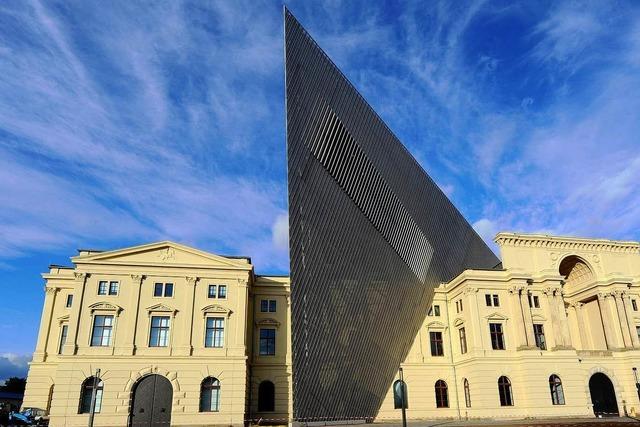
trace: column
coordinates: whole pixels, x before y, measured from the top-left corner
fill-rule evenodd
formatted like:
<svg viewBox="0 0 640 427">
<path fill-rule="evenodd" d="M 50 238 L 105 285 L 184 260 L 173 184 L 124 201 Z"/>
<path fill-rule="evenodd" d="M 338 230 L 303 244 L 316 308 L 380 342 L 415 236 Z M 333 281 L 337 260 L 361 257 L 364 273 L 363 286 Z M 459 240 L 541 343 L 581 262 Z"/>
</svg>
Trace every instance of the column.
<svg viewBox="0 0 640 427">
<path fill-rule="evenodd" d="M 625 311 L 624 303 L 623 298 L 623 291 L 617 290 L 612 293 L 612 297 L 614 298 L 619 323 L 622 334 L 624 348 L 632 348 L 633 346 L 629 329 L 629 325 L 627 319 L 627 315 Z"/>
<path fill-rule="evenodd" d="M 565 306 L 562 289 L 558 288 L 555 288 L 554 293 L 554 299 L 558 315 L 559 330 L 562 342 L 562 347 L 569 349 L 573 349 L 571 338 L 567 314 L 565 310 Z"/>
<path fill-rule="evenodd" d="M 584 312 L 583 303 L 578 302 L 574 304 L 576 309 L 577 321 L 578 326 L 580 333 L 580 338 L 582 345 L 582 350 L 588 350 L 593 348 L 593 344 L 589 340 L 589 336 L 587 335 L 586 324 L 584 320 Z"/>
<path fill-rule="evenodd" d="M 568 322 L 573 325 L 574 325 L 576 330 L 580 331 L 581 329 L 578 319 L 577 307 L 575 303 L 569 304 L 568 317 Z M 583 343 L 581 336 L 577 336 L 573 341 L 576 342 L 576 347 L 582 350 L 586 349 L 587 345 L 584 341 Z"/>
<path fill-rule="evenodd" d="M 477 298 L 478 288 L 468 286 L 464 290 L 464 294 L 466 298 L 465 303 L 465 311 L 468 306 L 468 328 L 464 329 L 467 334 L 467 341 L 468 349 L 472 351 L 480 351 L 483 349 L 482 328 Z M 485 331 L 488 337 L 489 331 Z"/>
<path fill-rule="evenodd" d="M 88 273 L 84 273 L 74 272 L 76 282 L 74 287 L 78 292 L 77 298 L 74 291 L 74 303 L 70 314 L 68 336 L 65 344 L 63 347 L 63 355 L 72 355 L 76 354 L 78 346 L 77 347 L 79 325 L 81 316 L 82 307 L 84 303 L 84 295 L 86 288 L 87 281 L 90 276 Z"/>
<path fill-rule="evenodd" d="M 615 335 L 615 331 L 612 324 L 612 320 L 614 319 L 609 303 L 611 299 L 609 293 L 604 293 L 600 292 L 597 297 L 605 336 L 607 347 L 609 350 L 620 348 L 617 338 Z"/>
<path fill-rule="evenodd" d="M 512 308 L 512 316 L 514 320 L 516 333 L 516 343 L 518 348 L 528 347 L 527 334 L 524 321 L 523 313 L 521 305 L 520 292 L 525 288 L 521 286 L 513 286 L 508 289 L 511 297 L 510 305 Z"/>
<path fill-rule="evenodd" d="M 45 286 L 45 299 L 41 319 L 36 348 L 33 354 L 33 362 L 45 362 L 47 355 L 47 345 L 52 325 L 53 308 L 54 308 L 56 296 L 59 290 L 58 288 L 48 287 Z"/>
<path fill-rule="evenodd" d="M 192 354 L 193 347 L 192 345 L 194 321 L 194 315 L 195 293 L 196 286 L 199 279 L 198 277 L 186 277 L 185 307 L 185 309 L 182 313 L 183 318 L 182 322 L 183 328 L 183 332 L 178 340 L 175 354 L 177 355 L 188 356 Z"/>
<path fill-rule="evenodd" d="M 520 294 L 520 304 L 522 311 L 523 316 L 524 326 L 526 333 L 527 346 L 531 348 L 536 347 L 534 334 L 533 327 L 533 322 L 530 308 L 528 304 L 528 292 L 525 286 L 522 286 Z"/>
<path fill-rule="evenodd" d="M 548 287 L 542 290 L 547 300 L 548 315 L 551 321 L 551 327 L 549 331 L 545 331 L 545 335 L 548 336 L 547 341 L 549 344 L 553 340 L 553 347 L 549 346 L 549 349 L 558 349 L 564 346 L 561 334 L 560 317 L 557 308 L 557 302 L 554 297 L 554 295 L 556 288 Z"/>
<path fill-rule="evenodd" d="M 637 332 L 636 325 L 633 319 L 631 300 L 630 296 L 625 292 L 622 296 L 624 308 L 626 316 L 627 322 L 630 332 L 632 343 L 634 348 L 640 348 L 640 339 Z"/>
<path fill-rule="evenodd" d="M 134 355 L 136 350 L 135 342 L 139 326 L 138 324 L 140 299 L 142 283 L 145 277 L 144 275 L 130 274 L 130 286 L 128 303 L 124 310 L 126 315 L 121 319 L 119 319 L 120 323 L 126 319 L 126 328 L 123 332 L 125 336 L 123 345 L 117 354 L 126 355 Z"/>
</svg>

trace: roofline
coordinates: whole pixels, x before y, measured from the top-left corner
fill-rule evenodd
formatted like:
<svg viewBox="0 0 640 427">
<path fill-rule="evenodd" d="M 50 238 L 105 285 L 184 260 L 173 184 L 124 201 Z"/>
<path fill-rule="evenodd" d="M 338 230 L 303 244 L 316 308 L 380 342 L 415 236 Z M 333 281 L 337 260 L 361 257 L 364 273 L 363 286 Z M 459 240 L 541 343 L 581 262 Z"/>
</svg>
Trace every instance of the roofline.
<svg viewBox="0 0 640 427">
<path fill-rule="evenodd" d="M 628 240 L 614 240 L 602 238 L 597 238 L 581 237 L 565 235 L 556 235 L 532 233 L 531 233 L 498 232 L 493 240 L 497 243 L 502 239 L 540 240 L 559 241 L 582 243 L 590 243 L 594 242 L 604 244 L 630 246 L 640 246 L 640 242 Z"/>
</svg>

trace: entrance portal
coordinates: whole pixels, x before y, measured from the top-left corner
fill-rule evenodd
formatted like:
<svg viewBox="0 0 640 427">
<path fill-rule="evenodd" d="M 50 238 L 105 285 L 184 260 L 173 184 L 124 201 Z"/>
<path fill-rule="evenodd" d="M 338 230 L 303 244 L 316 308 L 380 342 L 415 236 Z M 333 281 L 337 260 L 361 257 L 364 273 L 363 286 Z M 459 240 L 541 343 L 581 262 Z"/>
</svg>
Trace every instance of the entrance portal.
<svg viewBox="0 0 640 427">
<path fill-rule="evenodd" d="M 146 376 L 139 380 L 134 387 L 130 418 L 132 427 L 166 427 L 170 426 L 173 390 L 170 381 L 163 376 L 154 374 Z"/>
<path fill-rule="evenodd" d="M 619 416 L 614 387 L 610 379 L 604 373 L 596 373 L 589 379 L 589 386 L 591 398 L 593 405 L 594 414 L 604 416 Z"/>
</svg>

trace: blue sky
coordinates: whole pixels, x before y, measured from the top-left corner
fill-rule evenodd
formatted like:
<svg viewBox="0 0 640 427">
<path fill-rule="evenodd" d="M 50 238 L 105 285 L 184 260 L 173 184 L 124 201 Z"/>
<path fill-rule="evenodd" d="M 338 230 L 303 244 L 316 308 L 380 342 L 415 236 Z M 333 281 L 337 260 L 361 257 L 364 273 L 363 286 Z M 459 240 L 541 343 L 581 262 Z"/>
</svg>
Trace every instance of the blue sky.
<svg viewBox="0 0 640 427">
<path fill-rule="evenodd" d="M 168 238 L 216 253 L 251 255 L 258 273 L 282 273 L 288 270 L 282 19 L 280 1 L 174 2 L 6 1 L 0 3 L 0 305 L 0 380 L 23 370 L 35 343 L 43 295 L 42 274 L 50 263 L 68 264 L 78 247 L 110 249 Z M 640 5 L 632 1 L 380 2 L 326 0 L 288 3 L 290 8 L 484 238 L 488 240 L 499 230 L 549 233 L 640 240 Z"/>
</svg>

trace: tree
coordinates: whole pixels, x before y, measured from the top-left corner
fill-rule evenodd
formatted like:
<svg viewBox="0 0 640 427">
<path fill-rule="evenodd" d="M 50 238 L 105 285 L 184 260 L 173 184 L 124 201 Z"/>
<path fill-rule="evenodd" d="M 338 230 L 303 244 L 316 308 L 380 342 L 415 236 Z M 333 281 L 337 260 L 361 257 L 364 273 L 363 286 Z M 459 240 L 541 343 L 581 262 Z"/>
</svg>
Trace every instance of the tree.
<svg viewBox="0 0 640 427">
<path fill-rule="evenodd" d="M 26 378 L 12 377 L 5 381 L 5 384 L 2 386 L 0 386 L 1 391 L 17 393 L 24 393 L 25 388 L 26 384 Z"/>
</svg>

